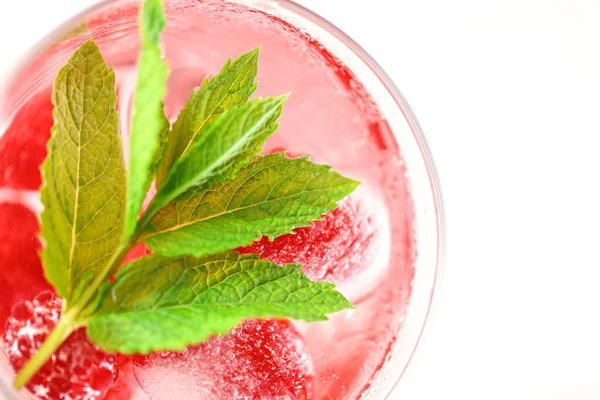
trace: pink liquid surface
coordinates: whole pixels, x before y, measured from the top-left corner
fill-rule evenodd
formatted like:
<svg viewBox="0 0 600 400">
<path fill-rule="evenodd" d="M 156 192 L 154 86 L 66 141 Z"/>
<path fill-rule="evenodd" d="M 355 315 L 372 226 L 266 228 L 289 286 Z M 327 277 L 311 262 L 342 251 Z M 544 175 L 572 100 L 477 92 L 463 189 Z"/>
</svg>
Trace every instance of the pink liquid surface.
<svg viewBox="0 0 600 400">
<path fill-rule="evenodd" d="M 168 3 L 168 26 L 163 37 L 164 52 L 171 69 L 166 109 L 171 120 L 176 117 L 192 89 L 207 75 L 216 73 L 225 60 L 261 45 L 258 96 L 292 93 L 281 120 L 280 130 L 266 145 L 265 152 L 283 148 L 293 153 L 310 155 L 313 161 L 332 165 L 337 171 L 364 182 L 351 199 L 361 205 L 359 215 L 365 216 L 376 238 L 366 259 L 359 260 L 366 267 L 343 274 L 338 287 L 358 308 L 332 315 L 330 321 L 310 324 L 294 323 L 302 337 L 304 351 L 314 371 L 314 399 L 356 399 L 370 384 L 373 376 L 385 362 L 389 350 L 401 328 L 408 303 L 413 272 L 413 209 L 400 150 L 376 106 L 352 73 L 316 41 L 279 19 L 238 5 L 216 1 L 202 2 L 178 1 Z M 14 272 L 15 264 L 28 257 L 33 258 L 40 245 L 36 238 L 36 229 L 29 229 L 40 209 L 37 192 L 40 182 L 38 167 L 45 154 L 45 143 L 49 135 L 48 107 L 51 84 L 57 70 L 85 37 L 79 36 L 57 45 L 29 64 L 17 78 L 8 94 L 5 134 L 0 139 L 0 214 L 4 208 L 9 217 L 4 224 L 0 215 L 0 231 L 9 239 L 0 243 L 0 281 L 3 293 L 0 304 L 0 328 L 4 323 L 12 305 L 19 301 L 31 299 L 48 285 L 41 278 L 41 264 L 35 260 L 30 262 L 24 279 Z M 107 62 L 115 67 L 122 131 L 127 146 L 128 115 L 134 83 L 138 50 L 137 8 L 129 2 L 122 2 L 86 17 L 89 33 L 98 43 Z M 108 399 L 199 399 L 195 367 L 190 359 L 183 369 L 158 364 L 133 373 L 131 361 L 122 367 L 128 380 L 122 390 L 111 392 Z M 0 369 L 7 378 L 12 372 L 3 364 Z M 32 279 L 36 285 L 20 285 L 26 279 Z"/>
</svg>

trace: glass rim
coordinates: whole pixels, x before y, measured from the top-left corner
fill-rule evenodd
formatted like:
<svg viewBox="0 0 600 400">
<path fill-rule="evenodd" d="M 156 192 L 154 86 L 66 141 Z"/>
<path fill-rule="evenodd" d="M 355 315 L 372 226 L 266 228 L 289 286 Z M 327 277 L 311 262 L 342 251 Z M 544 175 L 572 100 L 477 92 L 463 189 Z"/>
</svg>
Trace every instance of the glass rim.
<svg viewBox="0 0 600 400">
<path fill-rule="evenodd" d="M 437 306 L 436 298 L 442 279 L 445 259 L 446 237 L 446 227 L 442 189 L 441 184 L 433 156 L 422 129 L 414 113 L 406 100 L 392 79 L 367 51 L 347 34 L 330 21 L 315 12 L 293 0 L 222 0 L 222 1 L 240 4 L 259 9 L 273 7 L 280 8 L 297 15 L 315 24 L 339 41 L 357 56 L 383 85 L 398 107 L 410 128 L 423 158 L 429 179 L 429 186 L 433 195 L 433 199 L 437 232 L 437 253 L 435 257 L 436 263 L 434 273 L 435 277 L 432 285 L 427 309 L 413 347 L 401 372 L 390 387 L 389 392 L 385 394 L 385 398 L 389 398 L 405 373 L 417 351 L 426 327 L 430 322 Z M 33 44 L 13 62 L 6 65 L 6 72 L 0 82 L 0 92 L 6 90 L 8 85 L 30 61 L 53 45 L 58 40 L 69 32 L 75 24 L 81 22 L 86 16 L 121 0 L 97 0 L 96 2 L 66 19 Z M 0 379 L 0 394 L 4 393 L 10 397 L 6 400 L 17 400 L 14 389 L 10 386 L 7 393 Z"/>
</svg>

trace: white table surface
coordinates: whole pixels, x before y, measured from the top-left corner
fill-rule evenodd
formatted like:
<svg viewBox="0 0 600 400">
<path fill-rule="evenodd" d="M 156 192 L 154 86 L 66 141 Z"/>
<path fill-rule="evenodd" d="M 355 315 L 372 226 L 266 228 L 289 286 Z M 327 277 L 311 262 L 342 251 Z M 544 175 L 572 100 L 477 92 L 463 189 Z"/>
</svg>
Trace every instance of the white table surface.
<svg viewBox="0 0 600 400">
<path fill-rule="evenodd" d="M 396 399 L 411 400 L 440 399 L 584 400 L 600 399 L 600 210 L 600 137 L 600 3 L 596 0 L 409 0 L 305 0 L 301 1 L 341 27 L 367 49 L 389 73 L 409 101 L 427 135 L 441 175 L 446 205 L 448 246 L 443 287 L 434 321 L 430 324 L 413 363 L 401 383 Z M 94 1 L 90 0 L 9 0 L 0 5 L 0 73 L 13 58 L 61 20 Z"/>
</svg>

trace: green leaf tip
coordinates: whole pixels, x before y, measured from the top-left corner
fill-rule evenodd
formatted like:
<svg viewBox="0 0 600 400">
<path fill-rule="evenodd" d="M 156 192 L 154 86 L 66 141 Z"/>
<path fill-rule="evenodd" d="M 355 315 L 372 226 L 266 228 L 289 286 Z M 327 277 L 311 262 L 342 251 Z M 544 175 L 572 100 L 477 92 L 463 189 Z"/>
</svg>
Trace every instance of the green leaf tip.
<svg viewBox="0 0 600 400">
<path fill-rule="evenodd" d="M 185 106 L 180 113 L 172 128 L 170 142 L 158 172 L 157 179 L 157 187 L 160 188 L 175 163 L 186 154 L 204 127 L 230 108 L 244 105 L 257 88 L 255 78 L 258 72 L 258 65 L 259 49 L 254 50 L 243 54 L 234 60 L 229 59 L 219 73 L 211 78 L 205 78 L 200 88 L 192 92 Z"/>
<path fill-rule="evenodd" d="M 143 4 L 140 16 L 140 29 L 142 40 L 152 43 L 157 43 L 161 32 L 166 26 L 166 20 L 163 0 L 146 0 Z"/>
</svg>

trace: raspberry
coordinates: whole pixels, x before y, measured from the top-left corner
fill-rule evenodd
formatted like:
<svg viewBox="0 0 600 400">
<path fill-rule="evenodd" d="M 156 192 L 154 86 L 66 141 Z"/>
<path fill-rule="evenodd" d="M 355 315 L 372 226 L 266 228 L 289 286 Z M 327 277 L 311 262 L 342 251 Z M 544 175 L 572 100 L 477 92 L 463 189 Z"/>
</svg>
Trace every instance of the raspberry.
<svg viewBox="0 0 600 400">
<path fill-rule="evenodd" d="M 350 196 L 339 203 L 337 208 L 323 216 L 322 220 L 312 222 L 309 227 L 295 229 L 293 234 L 283 235 L 271 241 L 266 237 L 248 246 L 236 249 L 243 254 L 254 253 L 279 265 L 293 263 L 302 265 L 302 270 L 312 281 L 324 281 L 336 284 L 341 291 L 353 301 L 358 301 L 375 288 L 383 275 L 382 271 L 387 265 L 387 255 L 389 251 L 389 233 L 386 225 L 387 217 L 384 213 L 384 208 L 369 192 L 367 188 L 361 187 Z M 308 155 L 289 151 L 281 147 L 276 147 L 267 152 L 273 153 L 285 152 L 287 158 L 296 158 Z"/>
<path fill-rule="evenodd" d="M 117 382 L 119 375 L 116 355 L 109 355 L 90 342 L 83 327 L 72 333 L 69 337 L 27 384 L 27 388 L 40 400 L 93 400 L 102 399 Z M 59 320 L 62 301 L 51 292 L 42 292 L 31 302 L 21 302 L 14 307 L 11 316 L 8 320 L 3 338 L 3 343 L 11 364 L 16 371 L 20 370 L 42 344 Z"/>
<path fill-rule="evenodd" d="M 293 234 L 283 235 L 271 242 L 265 237 L 249 246 L 237 249 L 242 253 L 255 253 L 279 265 L 291 263 L 297 263 L 303 265 L 302 270 L 310 279 L 318 281 L 325 281 L 337 284 L 341 284 L 350 278 L 358 275 L 371 267 L 371 259 L 374 255 L 379 236 L 375 219 L 363 203 L 350 197 L 341 202 L 338 207 L 324 216 L 322 220 L 315 221 L 308 227 L 295 229 Z"/>
<path fill-rule="evenodd" d="M 13 305 L 26 300 L 32 300 L 36 294 L 51 288 L 44 278 L 41 262 L 38 253 L 41 248 L 41 244 L 37 236 L 39 229 L 39 224 L 35 215 L 23 205 L 4 203 L 0 205 L 0 289 L 0 328 L 0 335 L 2 332 Z"/>
<path fill-rule="evenodd" d="M 238 399 L 277 399 L 302 400 L 312 398 L 313 373 L 308 354 L 304 352 L 302 339 L 291 323 L 284 320 L 249 320 L 239 325 L 227 335 L 213 337 L 200 345 L 188 347 L 183 352 L 168 352 L 156 353 L 134 359 L 134 371 L 141 386 L 149 397 L 157 400 L 178 398 L 223 400 Z"/>
<path fill-rule="evenodd" d="M 22 189 L 37 190 L 41 184 L 40 166 L 47 153 L 46 145 L 49 138 L 52 125 L 53 125 L 51 95 L 49 91 L 44 91 L 31 98 L 15 115 L 7 129 L 0 138 L 0 186 L 7 186 Z"/>
</svg>

